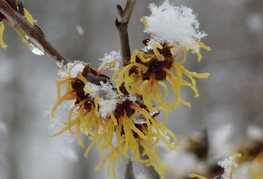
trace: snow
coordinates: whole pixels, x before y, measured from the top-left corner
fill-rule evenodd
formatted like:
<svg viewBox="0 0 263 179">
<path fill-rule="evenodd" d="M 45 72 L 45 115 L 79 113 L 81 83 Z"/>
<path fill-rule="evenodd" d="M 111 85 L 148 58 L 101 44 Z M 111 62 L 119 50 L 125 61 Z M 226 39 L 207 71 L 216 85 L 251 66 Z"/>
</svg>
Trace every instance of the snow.
<svg viewBox="0 0 263 179">
<path fill-rule="evenodd" d="M 79 63 L 75 65 L 74 66 L 70 71 L 70 77 L 76 78 L 78 73 L 78 72 L 82 72 L 85 67 L 82 63 Z"/>
<path fill-rule="evenodd" d="M 63 66 L 64 66 L 62 61 L 58 61 L 57 60 L 56 65 L 59 69 L 63 68 Z"/>
<path fill-rule="evenodd" d="M 86 91 L 94 98 L 99 97 L 99 102 L 98 100 L 100 117 L 107 118 L 108 115 L 116 109 L 116 106 L 118 95 L 113 89 L 112 85 L 109 82 L 105 83 L 101 82 L 100 85 L 98 85 L 88 82 L 85 86 L 85 91 Z"/>
<path fill-rule="evenodd" d="M 150 4 L 149 8 L 151 12 L 150 16 L 145 17 L 147 24 L 145 30 L 145 32 L 152 35 L 156 38 L 165 40 L 172 44 L 178 44 L 186 47 L 190 47 L 194 52 L 198 51 L 199 47 L 195 42 L 208 35 L 199 31 L 199 23 L 196 19 L 196 15 L 194 14 L 192 9 L 185 6 L 176 7 L 171 4 L 167 1 L 166 1 L 159 7 L 152 3 Z"/>
<path fill-rule="evenodd" d="M 78 26 L 77 24 L 76 29 L 79 35 L 83 36 L 84 35 L 84 31 L 82 27 L 79 25 Z"/>
<path fill-rule="evenodd" d="M 63 66 L 62 62 L 57 62 L 56 64 L 59 69 L 58 72 L 58 77 L 59 75 L 61 79 L 65 78 L 70 76 L 71 77 L 76 78 L 78 73 L 78 72 L 82 72 L 85 67 L 85 65 L 79 61 L 75 61 L 75 62 L 72 63 L 72 62 L 66 64 L 68 65 L 64 66 Z M 70 68 L 69 76 L 68 75 L 68 71 Z"/>
<path fill-rule="evenodd" d="M 122 59 L 122 55 L 121 57 L 120 52 L 113 51 L 108 54 L 105 53 L 103 58 L 99 58 L 100 61 L 102 61 L 100 67 L 100 68 L 105 66 L 106 65 L 108 66 L 105 68 L 109 68 L 115 70 L 115 71 L 119 69 L 120 63 Z"/>
<path fill-rule="evenodd" d="M 64 66 L 62 62 L 56 62 L 57 67 L 59 68 L 58 71 L 58 76 L 62 79 L 67 77 L 67 69 L 71 67 L 74 63 L 70 62 L 66 64 L 68 65 Z"/>
<path fill-rule="evenodd" d="M 240 156 L 240 154 L 235 154 L 222 160 L 217 163 L 218 165 L 224 169 L 224 172 L 222 176 L 222 179 L 230 179 L 232 178 L 231 173 L 232 167 L 234 168 L 232 169 L 237 169 L 238 165 L 238 164 L 234 162 L 234 160 L 235 158 Z"/>
</svg>

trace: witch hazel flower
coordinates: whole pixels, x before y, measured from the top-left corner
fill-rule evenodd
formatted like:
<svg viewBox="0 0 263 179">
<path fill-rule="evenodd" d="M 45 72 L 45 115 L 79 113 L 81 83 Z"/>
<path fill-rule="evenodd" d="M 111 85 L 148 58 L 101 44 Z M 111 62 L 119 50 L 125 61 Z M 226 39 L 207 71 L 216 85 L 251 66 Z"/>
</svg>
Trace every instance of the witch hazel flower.
<svg viewBox="0 0 263 179">
<path fill-rule="evenodd" d="M 177 106 L 181 103 L 190 106 L 190 103 L 182 99 L 181 94 L 181 88 L 186 87 L 191 88 L 197 98 L 199 95 L 196 85 L 196 78 L 208 78 L 209 73 L 198 73 L 189 71 L 183 66 L 187 58 L 186 50 L 190 50 L 198 55 L 198 60 L 202 59 L 199 50 L 201 47 L 208 50 L 211 49 L 199 41 L 199 40 L 207 34 L 198 31 L 199 24 L 195 16 L 190 8 L 182 7 L 176 7 L 165 1 L 160 7 L 153 4 L 150 5 L 151 15 L 143 17 L 142 20 L 145 26 L 145 30 L 150 36 L 150 38 L 143 41 L 145 46 L 142 50 L 134 50 L 131 55 L 130 63 L 115 73 L 113 77 L 117 85 L 117 90 L 123 94 L 135 94 L 139 95 L 149 110 L 152 111 L 157 110 L 152 106 L 158 106 L 160 110 L 167 111 Z M 171 91 L 174 96 L 172 100 L 165 98 Z M 179 53 L 183 53 L 183 59 L 179 58 Z"/>
<path fill-rule="evenodd" d="M 63 127 L 52 136 L 56 136 L 66 132 L 76 135 L 79 146 L 84 147 L 82 136 L 83 134 L 89 138 L 90 143 L 87 147 L 84 155 L 87 157 L 93 147 L 97 147 L 103 160 L 96 168 L 97 171 L 107 162 L 107 175 L 117 178 L 115 171 L 117 161 L 121 161 L 123 157 L 138 161 L 154 168 L 162 177 L 165 170 L 164 165 L 158 155 L 158 149 L 160 142 L 171 150 L 175 150 L 175 144 L 176 140 L 174 134 L 161 122 L 156 119 L 158 112 L 152 113 L 148 110 L 147 106 L 136 96 L 124 95 L 119 93 L 106 75 L 100 73 L 85 63 L 80 61 L 68 64 L 65 68 L 62 68 L 60 73 L 61 79 L 57 81 L 57 100 L 50 113 L 51 117 L 55 117 L 57 109 L 65 103 L 71 101 L 73 105 L 69 108 L 68 119 L 64 123 Z M 147 156 L 146 158 L 142 156 Z"/>
<path fill-rule="evenodd" d="M 99 59 L 101 62 L 99 69 L 98 68 L 99 73 L 104 71 L 104 70 L 108 68 L 115 71 L 119 69 L 120 63 L 122 59 L 122 55 L 121 57 L 120 52 L 112 51 L 112 52 L 108 54 L 104 54 L 104 57 L 103 58 L 99 58 Z"/>
<path fill-rule="evenodd" d="M 210 49 L 199 41 L 205 34 L 198 31 L 198 23 L 190 9 L 184 8 L 177 8 L 166 2 L 159 7 L 152 4 L 150 7 L 153 15 L 143 18 L 145 30 L 151 37 L 143 41 L 145 47 L 141 49 L 136 49 L 132 52 L 128 63 L 123 64 L 123 67 L 119 68 L 120 61 L 123 60 L 120 53 L 114 51 L 101 58 L 102 63 L 97 70 L 90 67 L 90 65 L 81 61 L 76 61 L 67 65 L 57 64 L 60 68 L 59 73 L 60 78 L 57 82 L 57 100 L 51 111 L 51 117 L 55 116 L 57 109 L 65 103 L 72 102 L 68 112 L 68 117 L 61 129 L 52 136 L 56 136 L 66 132 L 76 135 L 79 145 L 86 148 L 84 155 L 87 157 L 93 147 L 97 147 L 103 161 L 96 168 L 97 171 L 106 163 L 107 175 L 117 178 L 115 171 L 117 161 L 122 161 L 123 157 L 128 158 L 133 161 L 137 161 L 151 167 L 159 174 L 161 178 L 164 178 L 165 166 L 158 154 L 158 149 L 161 145 L 170 150 L 176 150 L 176 139 L 174 134 L 165 126 L 167 118 L 167 111 L 174 108 L 182 103 L 190 107 L 190 103 L 184 100 L 181 96 L 181 88 L 184 87 L 190 88 L 194 93 L 195 97 L 199 96 L 196 84 L 196 79 L 209 77 L 209 73 L 198 73 L 187 70 L 184 66 L 186 59 L 186 51 L 190 50 L 195 53 L 200 57 L 199 48 Z M 103 73 L 107 68 L 115 70 L 112 79 Z M 165 118 L 161 121 L 156 119 L 162 109 L 165 113 Z M 83 144 L 82 135 L 89 138 L 90 142 L 87 147 Z M 172 93 L 174 98 L 165 98 Z M 179 59 L 180 53 L 183 53 L 183 58 Z M 163 21 L 159 16 L 167 19 Z M 181 25 L 181 29 L 176 27 Z M 174 24 L 169 21 L 173 20 Z M 158 22 L 159 26 L 155 26 Z M 178 29 L 177 31 L 172 28 Z"/>
<path fill-rule="evenodd" d="M 234 176 L 234 170 L 237 169 L 238 165 L 236 162 L 237 158 L 240 158 L 241 156 L 241 154 L 240 153 L 236 153 L 232 155 L 231 156 L 224 159 L 218 162 L 217 164 L 224 169 L 224 172 L 221 177 L 223 179 L 232 179 L 236 178 Z"/>
<path fill-rule="evenodd" d="M 174 47 L 167 43 L 151 42 L 152 48 L 153 49 L 147 50 L 145 48 L 142 50 L 134 50 L 131 56 L 130 63 L 118 71 L 114 74 L 113 78 L 116 83 L 118 92 L 125 95 L 130 94 L 137 95 L 141 96 L 142 100 L 150 111 L 154 111 L 157 109 L 152 106 L 157 106 L 164 111 L 167 111 L 178 106 L 181 103 L 187 105 L 185 106 L 190 106 L 190 103 L 181 98 L 181 88 L 186 87 L 190 88 L 194 93 L 195 97 L 199 97 L 199 93 L 196 86 L 196 78 L 208 78 L 209 73 L 200 73 L 192 72 L 188 70 L 183 66 L 186 60 L 186 55 L 183 60 L 178 60 L 178 53 L 174 53 Z M 174 96 L 173 98 L 169 97 L 169 103 L 167 98 L 165 98 L 169 93 L 170 91 Z M 148 46 L 148 40 L 146 40 L 144 45 Z"/>
</svg>

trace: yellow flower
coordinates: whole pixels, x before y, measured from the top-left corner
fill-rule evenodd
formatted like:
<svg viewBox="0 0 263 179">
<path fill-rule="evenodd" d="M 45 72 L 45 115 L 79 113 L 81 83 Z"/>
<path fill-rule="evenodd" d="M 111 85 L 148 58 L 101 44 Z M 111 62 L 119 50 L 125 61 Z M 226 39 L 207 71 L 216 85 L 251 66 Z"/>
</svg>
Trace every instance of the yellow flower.
<svg viewBox="0 0 263 179">
<path fill-rule="evenodd" d="M 251 178 L 256 179 L 261 179 L 263 175 L 263 152 L 261 151 L 257 156 L 251 163 L 250 169 L 249 170 Z"/>
<path fill-rule="evenodd" d="M 129 94 L 138 95 L 142 96 L 142 100 L 150 111 L 156 110 L 152 106 L 158 106 L 165 111 L 175 107 L 179 104 L 182 103 L 188 106 L 191 104 L 185 101 L 181 98 L 181 87 L 185 86 L 192 89 L 196 97 L 200 96 L 196 87 L 196 78 L 207 78 L 209 75 L 209 73 L 197 73 L 188 71 L 183 65 L 186 60 L 186 48 L 181 48 L 174 54 L 175 47 L 170 45 L 166 43 L 161 43 L 154 41 L 147 45 L 146 49 L 140 50 L 134 50 L 131 55 L 130 64 L 121 69 L 114 74 L 114 79 L 117 84 L 117 89 L 119 93 L 124 94 Z M 168 95 L 170 91 L 174 94 L 173 100 L 169 103 L 167 102 L 167 98 L 165 99 L 163 94 Z M 178 61 L 178 55 L 181 51 L 184 55 L 182 61 Z"/>
<path fill-rule="evenodd" d="M 7 46 L 5 42 L 3 41 L 3 37 L 4 27 L 5 29 L 3 22 L 0 22 L 0 43 L 1 47 L 5 49 L 6 47 L 7 49 Z"/>
<path fill-rule="evenodd" d="M 175 136 L 163 123 L 158 122 L 139 98 L 129 96 L 129 97 L 118 94 L 112 84 L 106 81 L 100 81 L 100 79 L 105 79 L 103 75 L 92 69 L 86 64 L 82 62 L 75 62 L 73 65 L 69 65 L 61 80 L 57 80 L 58 99 L 51 111 L 51 117 L 55 117 L 55 112 L 62 103 L 69 101 L 75 101 L 74 105 L 70 107 L 67 122 L 64 123 L 64 127 L 53 136 L 59 135 L 66 131 L 77 136 L 78 144 L 82 147 L 84 147 L 81 135 L 84 134 L 88 136 L 90 142 L 84 154 L 87 158 L 91 149 L 96 145 L 102 158 L 102 162 L 96 167 L 96 171 L 100 169 L 104 163 L 107 163 L 107 175 L 117 178 L 115 171 L 117 161 L 122 161 L 122 157 L 130 158 L 132 160 L 138 161 L 154 168 L 162 177 L 165 170 L 164 165 L 158 155 L 158 146 L 160 142 L 165 144 L 170 149 L 175 150 Z M 64 94 L 61 94 L 61 86 L 66 85 L 66 90 Z M 108 111 L 108 104 L 115 107 Z"/>
</svg>

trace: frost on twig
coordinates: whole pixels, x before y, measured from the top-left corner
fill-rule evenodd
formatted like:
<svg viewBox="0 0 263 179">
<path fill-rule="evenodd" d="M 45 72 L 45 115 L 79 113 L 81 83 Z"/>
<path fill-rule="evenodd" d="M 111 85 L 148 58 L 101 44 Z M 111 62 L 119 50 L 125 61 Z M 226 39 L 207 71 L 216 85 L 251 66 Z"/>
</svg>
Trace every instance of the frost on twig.
<svg viewBox="0 0 263 179">
<path fill-rule="evenodd" d="M 124 11 L 123 9 L 118 3 L 117 7 L 116 18 L 115 24 L 119 32 L 120 39 L 121 43 L 121 48 L 123 59 L 123 64 L 124 66 L 128 64 L 129 64 L 129 60 L 131 55 L 130 48 L 128 33 L 128 26 L 129 20 L 131 16 L 133 9 L 134 6 L 136 2 L 136 0 L 127 0 L 127 1 Z"/>
</svg>

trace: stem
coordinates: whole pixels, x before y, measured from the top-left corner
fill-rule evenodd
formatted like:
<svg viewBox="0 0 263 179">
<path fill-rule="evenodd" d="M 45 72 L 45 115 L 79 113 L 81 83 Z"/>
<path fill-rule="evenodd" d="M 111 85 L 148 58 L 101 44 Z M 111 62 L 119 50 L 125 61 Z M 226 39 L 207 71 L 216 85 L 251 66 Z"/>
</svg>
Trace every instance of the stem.
<svg viewBox="0 0 263 179">
<path fill-rule="evenodd" d="M 57 62 L 61 63 L 65 66 L 68 62 L 50 43 L 46 40 L 44 35 L 42 31 L 36 26 L 32 25 L 27 21 L 25 17 L 21 15 L 17 12 L 4 0 L 0 0 L 0 12 L 4 15 L 7 20 L 11 22 L 12 26 L 12 28 L 19 31 L 33 39 L 40 44 L 43 48 L 45 52 L 45 54 Z"/>
<path fill-rule="evenodd" d="M 146 177 L 149 178 L 154 179 L 158 179 L 162 178 L 160 176 L 155 169 L 151 166 L 149 166 L 143 165 L 143 166 L 145 173 Z M 148 155 L 141 155 L 143 154 L 143 150 L 144 150 L 142 145 L 139 145 L 139 150 L 141 157 L 141 159 L 145 160 L 149 159 Z"/>
<path fill-rule="evenodd" d="M 126 165 L 125 170 L 124 179 L 135 179 L 135 177 L 133 169 L 133 164 L 131 160 L 129 158 L 129 160 Z"/>
<path fill-rule="evenodd" d="M 119 32 L 120 39 L 121 43 L 121 48 L 123 60 L 123 66 L 125 66 L 129 64 L 131 54 L 130 50 L 130 46 L 128 34 L 128 25 L 133 9 L 134 6 L 136 2 L 136 0 L 127 0 L 126 5 L 124 11 L 122 8 L 118 3 L 117 7 L 117 11 L 115 24 Z"/>
</svg>

